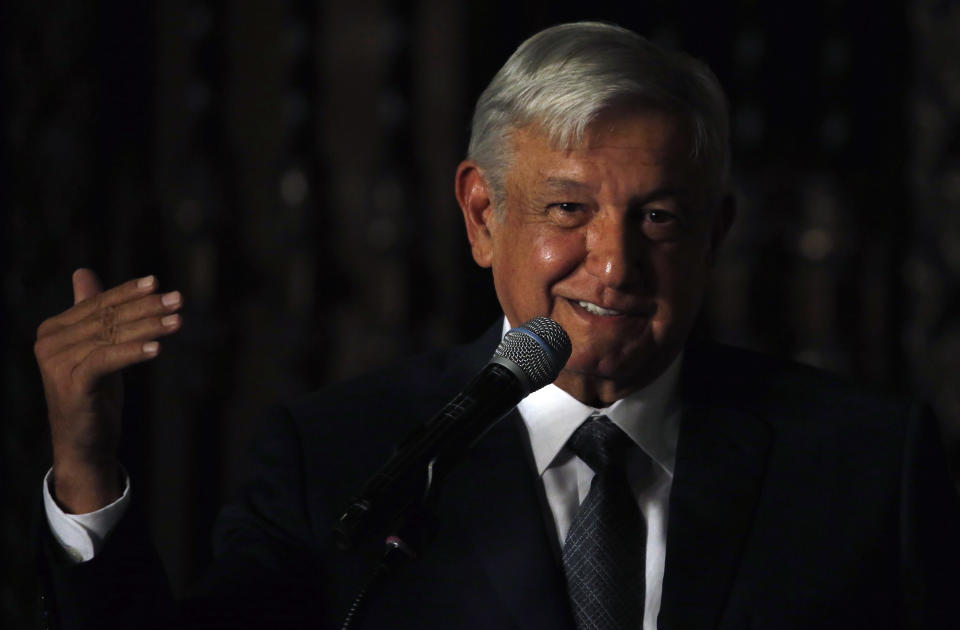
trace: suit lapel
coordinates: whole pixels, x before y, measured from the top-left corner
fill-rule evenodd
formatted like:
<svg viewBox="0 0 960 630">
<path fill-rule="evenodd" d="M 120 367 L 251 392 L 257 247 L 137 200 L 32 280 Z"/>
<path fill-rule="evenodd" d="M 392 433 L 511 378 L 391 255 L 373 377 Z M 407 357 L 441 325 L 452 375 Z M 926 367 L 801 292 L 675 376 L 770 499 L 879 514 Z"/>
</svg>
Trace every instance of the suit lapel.
<svg viewBox="0 0 960 630">
<path fill-rule="evenodd" d="M 525 426 L 515 410 L 488 432 L 470 455 L 457 480 L 458 488 L 447 487 L 460 524 L 468 533 L 479 562 L 485 571 L 494 590 L 515 621 L 516 628 L 551 630 L 573 628 L 563 575 L 557 564 L 554 548 L 557 542 L 548 537 L 554 532 L 545 526 L 541 504 L 539 483 L 525 444 Z"/>
<path fill-rule="evenodd" d="M 442 499 L 465 531 L 494 590 L 514 620 L 516 628 L 552 630 L 574 629 L 563 574 L 558 564 L 557 543 L 550 516 L 545 513 L 545 498 L 533 462 L 525 426 L 518 412 L 514 410 L 488 431 L 444 485 Z M 447 382 L 461 384 L 477 373 L 492 355 L 501 338 L 501 323 L 500 319 L 481 338 L 466 348 L 461 359 L 447 376 Z"/>
<path fill-rule="evenodd" d="M 765 474 L 767 457 L 772 440 L 771 428 L 759 417 L 730 406 L 731 390 L 719 382 L 723 373 L 712 370 L 698 373 L 695 359 L 694 367 L 686 372 L 683 383 L 684 391 L 696 392 L 696 399 L 687 399 L 681 424 L 673 486 L 671 492 L 663 593 L 659 619 L 660 628 L 690 630 L 717 628 L 728 597 L 754 514 Z"/>
</svg>

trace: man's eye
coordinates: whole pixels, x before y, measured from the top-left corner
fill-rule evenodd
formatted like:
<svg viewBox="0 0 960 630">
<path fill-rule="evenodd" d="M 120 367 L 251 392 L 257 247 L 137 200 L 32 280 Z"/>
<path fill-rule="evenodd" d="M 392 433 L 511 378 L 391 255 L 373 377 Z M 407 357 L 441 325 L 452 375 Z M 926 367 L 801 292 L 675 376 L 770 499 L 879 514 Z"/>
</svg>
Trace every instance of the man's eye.
<svg viewBox="0 0 960 630">
<path fill-rule="evenodd" d="M 558 225 L 564 227 L 578 227 L 583 224 L 588 219 L 589 215 L 588 210 L 589 206 L 583 203 L 571 202 L 558 202 L 549 204 L 547 208 L 549 217 Z"/>
<path fill-rule="evenodd" d="M 646 237 L 652 241 L 658 242 L 663 241 L 671 241 L 680 237 L 683 231 L 683 224 L 678 215 L 672 212 L 661 210 L 648 210 L 643 213 L 642 230 Z"/>
<path fill-rule="evenodd" d="M 670 212 L 662 210 L 650 210 L 646 212 L 647 219 L 651 222 L 658 224 L 666 224 L 677 220 L 677 216 Z"/>
<path fill-rule="evenodd" d="M 552 207 L 564 213 L 572 213 L 577 212 L 583 210 L 583 205 L 578 203 L 568 202 L 563 202 L 552 204 Z"/>
</svg>

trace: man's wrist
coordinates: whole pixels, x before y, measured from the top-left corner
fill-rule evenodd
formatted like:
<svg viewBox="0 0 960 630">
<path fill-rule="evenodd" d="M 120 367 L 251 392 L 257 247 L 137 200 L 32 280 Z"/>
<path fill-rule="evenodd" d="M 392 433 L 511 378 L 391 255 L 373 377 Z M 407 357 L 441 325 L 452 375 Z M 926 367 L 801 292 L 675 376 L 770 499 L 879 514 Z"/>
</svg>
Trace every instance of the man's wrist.
<svg viewBox="0 0 960 630">
<path fill-rule="evenodd" d="M 59 506 L 67 513 L 76 514 L 84 514 L 96 511 L 116 501 L 123 494 L 123 482 L 120 464 L 116 460 L 94 463 L 78 463 L 70 461 L 59 461 L 55 460 L 51 476 L 51 493 Z"/>
</svg>

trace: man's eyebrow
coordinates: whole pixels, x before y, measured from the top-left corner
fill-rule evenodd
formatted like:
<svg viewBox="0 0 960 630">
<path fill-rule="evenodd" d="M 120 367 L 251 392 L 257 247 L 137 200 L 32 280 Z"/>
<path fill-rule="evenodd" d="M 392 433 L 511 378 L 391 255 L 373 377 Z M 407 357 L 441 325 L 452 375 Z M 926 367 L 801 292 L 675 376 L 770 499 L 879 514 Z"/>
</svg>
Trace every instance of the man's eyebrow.
<svg viewBox="0 0 960 630">
<path fill-rule="evenodd" d="M 589 191 L 592 187 L 583 182 L 572 179 L 560 177 L 547 177 L 543 182 L 550 188 L 561 190 Z"/>
<path fill-rule="evenodd" d="M 682 199 L 691 196 L 691 191 L 689 187 L 682 185 L 672 185 L 656 189 L 646 194 L 631 198 L 631 205 L 642 205 L 663 199 Z M 589 184 L 573 179 L 561 177 L 549 177 L 544 180 L 545 185 L 550 188 L 561 191 L 569 191 L 588 192 L 593 189 Z"/>
<path fill-rule="evenodd" d="M 677 186 L 668 186 L 660 188 L 643 195 L 635 197 L 631 201 L 631 205 L 645 205 L 652 202 L 664 199 L 682 199 L 690 197 L 691 193 L 690 189 L 685 186 L 679 185 Z"/>
</svg>

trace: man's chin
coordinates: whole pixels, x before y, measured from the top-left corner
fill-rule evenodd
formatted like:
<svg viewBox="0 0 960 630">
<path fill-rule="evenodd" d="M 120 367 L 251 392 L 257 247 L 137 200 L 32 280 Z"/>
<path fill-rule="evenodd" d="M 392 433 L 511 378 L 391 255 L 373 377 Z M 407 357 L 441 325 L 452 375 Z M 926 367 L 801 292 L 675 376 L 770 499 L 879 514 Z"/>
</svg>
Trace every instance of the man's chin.
<svg viewBox="0 0 960 630">
<path fill-rule="evenodd" d="M 637 390 L 640 386 L 623 383 L 607 374 L 593 371 L 577 371 L 564 369 L 553 384 L 583 403 L 595 407 L 605 407 Z"/>
<path fill-rule="evenodd" d="M 653 381 L 668 367 L 672 358 L 660 348 L 645 348 L 626 355 L 579 356 L 575 352 L 562 371 L 558 382 L 578 382 L 592 389 L 598 387 L 605 389 L 628 393 L 641 388 Z"/>
</svg>

